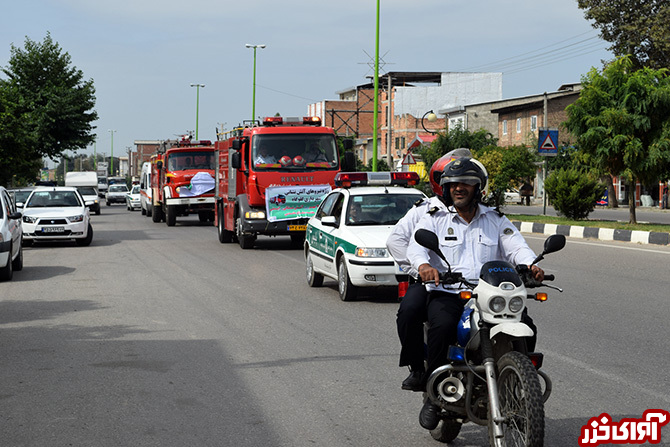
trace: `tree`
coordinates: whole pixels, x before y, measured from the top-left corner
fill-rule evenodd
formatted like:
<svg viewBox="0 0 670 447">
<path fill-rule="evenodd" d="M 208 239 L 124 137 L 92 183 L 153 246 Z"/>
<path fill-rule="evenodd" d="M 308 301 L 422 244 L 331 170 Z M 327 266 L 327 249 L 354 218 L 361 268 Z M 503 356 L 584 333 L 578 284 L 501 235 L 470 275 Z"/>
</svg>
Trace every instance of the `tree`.
<svg viewBox="0 0 670 447">
<path fill-rule="evenodd" d="M 430 169 L 434 162 L 449 151 L 459 148 L 467 148 L 473 151 L 481 149 L 488 146 L 495 146 L 498 140 L 490 133 L 483 129 L 473 132 L 459 126 L 444 133 L 439 132 L 436 138 L 430 146 L 420 149 L 419 153 L 426 166 L 426 169 Z"/>
<path fill-rule="evenodd" d="M 504 194 L 506 190 L 512 186 L 518 186 L 519 181 L 523 179 L 529 180 L 534 176 L 536 169 L 535 163 L 536 159 L 536 155 L 535 151 L 524 146 L 500 147 L 494 146 L 490 146 L 473 151 L 473 155 L 486 167 L 489 178 L 489 197 L 485 202 L 491 206 L 498 207 L 504 205 Z"/>
<path fill-rule="evenodd" d="M 635 71 L 630 57 L 621 57 L 612 62 L 600 74 L 595 68 L 582 78 L 583 88 L 577 101 L 567 107 L 568 119 L 564 124 L 577 139 L 579 148 L 589 157 L 595 168 L 613 175 L 622 175 L 634 186 L 638 180 L 645 184 L 651 184 L 670 175 L 670 78 L 666 69 L 655 70 L 648 68 Z M 629 201 L 630 223 L 636 223 L 635 208 L 635 197 Z"/>
<path fill-rule="evenodd" d="M 42 157 L 58 158 L 66 151 L 74 151 L 85 148 L 94 141 L 92 122 L 97 119 L 97 114 L 93 109 L 95 102 L 93 80 L 84 81 L 82 71 L 71 66 L 71 58 L 48 34 L 42 42 L 36 42 L 26 37 L 24 49 L 11 46 L 9 64 L 1 70 L 8 79 L 0 79 L 0 182 L 7 183 L 12 175 L 34 178 L 37 173 L 34 168 L 40 168 Z"/>
<path fill-rule="evenodd" d="M 617 56 L 632 55 L 633 66 L 637 68 L 648 67 L 656 69 L 670 66 L 670 9 L 670 3 L 666 0 L 577 0 L 578 8 L 585 10 L 585 19 L 594 21 L 593 27 L 599 29 L 603 39 L 614 44 L 609 49 Z"/>
</svg>

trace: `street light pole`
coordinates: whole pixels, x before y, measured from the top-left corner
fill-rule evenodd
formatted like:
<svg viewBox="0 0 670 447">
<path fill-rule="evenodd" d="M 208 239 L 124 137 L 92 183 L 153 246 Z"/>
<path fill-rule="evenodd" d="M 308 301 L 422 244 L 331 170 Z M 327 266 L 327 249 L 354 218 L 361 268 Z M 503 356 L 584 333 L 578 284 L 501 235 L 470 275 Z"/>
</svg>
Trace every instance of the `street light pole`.
<svg viewBox="0 0 670 447">
<path fill-rule="evenodd" d="M 254 45 L 250 44 L 245 44 L 246 48 L 253 48 L 254 52 L 253 73 L 253 82 L 252 105 L 252 128 L 255 122 L 255 108 L 256 76 L 256 52 L 257 48 L 261 48 L 261 49 L 265 48 L 266 44 L 258 44 Z"/>
<path fill-rule="evenodd" d="M 114 176 L 114 170 L 113 151 L 113 136 L 116 131 L 117 130 L 111 130 L 111 129 L 107 131 L 109 131 L 111 135 L 111 157 L 110 155 L 111 170 L 109 171 L 111 176 Z"/>
<path fill-rule="evenodd" d="M 192 83 L 189 85 L 192 87 L 196 87 L 197 91 L 196 108 L 196 123 L 195 136 L 196 140 L 199 140 L 198 133 L 199 108 L 199 90 L 201 87 L 204 88 L 206 84 Z"/>
<path fill-rule="evenodd" d="M 421 124 L 423 128 L 427 133 L 433 134 L 437 133 L 435 131 L 431 131 L 426 128 L 424 124 L 424 120 L 427 116 L 428 121 L 431 122 L 435 122 L 437 119 L 437 117 L 433 110 L 429 110 L 431 111 L 426 112 L 421 119 Z"/>
</svg>

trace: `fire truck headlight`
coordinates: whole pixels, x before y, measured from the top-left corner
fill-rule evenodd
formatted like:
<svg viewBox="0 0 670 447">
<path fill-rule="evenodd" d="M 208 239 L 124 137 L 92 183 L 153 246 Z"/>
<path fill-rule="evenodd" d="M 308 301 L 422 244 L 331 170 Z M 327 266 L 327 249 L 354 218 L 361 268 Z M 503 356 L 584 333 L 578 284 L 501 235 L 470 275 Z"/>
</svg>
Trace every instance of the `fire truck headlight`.
<svg viewBox="0 0 670 447">
<path fill-rule="evenodd" d="M 245 214 L 245 218 L 250 219 L 265 219 L 265 212 L 263 211 L 247 211 Z"/>
</svg>

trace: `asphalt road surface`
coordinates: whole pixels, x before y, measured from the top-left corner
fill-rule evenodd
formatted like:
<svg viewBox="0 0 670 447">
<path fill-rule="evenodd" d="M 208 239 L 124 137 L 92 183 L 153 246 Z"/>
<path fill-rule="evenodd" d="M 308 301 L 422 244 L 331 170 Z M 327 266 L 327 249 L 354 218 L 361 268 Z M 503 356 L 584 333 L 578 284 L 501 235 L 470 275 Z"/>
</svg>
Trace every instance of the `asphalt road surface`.
<svg viewBox="0 0 670 447">
<path fill-rule="evenodd" d="M 327 281 L 321 289 L 306 286 L 302 251 L 291 248 L 289 238 L 260 238 L 254 250 L 241 250 L 237 244 L 219 244 L 214 227 L 200 224 L 195 216 L 182 218 L 171 228 L 119 206 L 103 207 L 101 215 L 92 217 L 95 234 L 90 248 L 62 242 L 25 248 L 25 267 L 0 289 L 0 446 L 235 446 L 439 446 L 418 424 L 421 395 L 399 389 L 407 370 L 397 367 L 399 347 L 395 330 L 396 299 L 391 290 L 376 291 L 353 303 L 339 301 L 335 282 Z M 625 417 L 640 418 L 647 408 L 670 409 L 668 322 L 669 247 L 648 248 L 633 244 L 569 240 L 564 251 L 548 256 L 542 265 L 565 290 L 563 294 L 549 290 L 549 302 L 528 304 L 539 330 L 539 349 L 545 353 L 545 369 L 553 379 L 554 391 L 546 406 L 546 446 L 574 446 L 588 419 L 607 411 L 615 421 Z M 486 429 L 469 423 L 453 446 L 487 446 Z M 544 237 L 526 234 L 529 244 L 539 253 Z M 660 445 L 670 446 L 670 429 L 664 428 Z"/>
</svg>

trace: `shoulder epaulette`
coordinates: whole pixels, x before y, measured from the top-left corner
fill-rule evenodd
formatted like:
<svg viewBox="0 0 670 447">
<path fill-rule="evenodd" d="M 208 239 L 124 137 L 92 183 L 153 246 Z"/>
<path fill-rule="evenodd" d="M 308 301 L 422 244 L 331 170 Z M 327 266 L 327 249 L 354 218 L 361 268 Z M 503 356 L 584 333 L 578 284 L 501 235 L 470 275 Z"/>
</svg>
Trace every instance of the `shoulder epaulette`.
<svg viewBox="0 0 670 447">
<path fill-rule="evenodd" d="M 424 201 L 424 199 L 422 198 L 418 200 L 414 203 L 413 207 L 414 206 L 417 207 L 423 203 Z"/>
<path fill-rule="evenodd" d="M 428 214 L 433 215 L 440 209 L 438 206 L 434 206 L 429 209 Z"/>
</svg>

